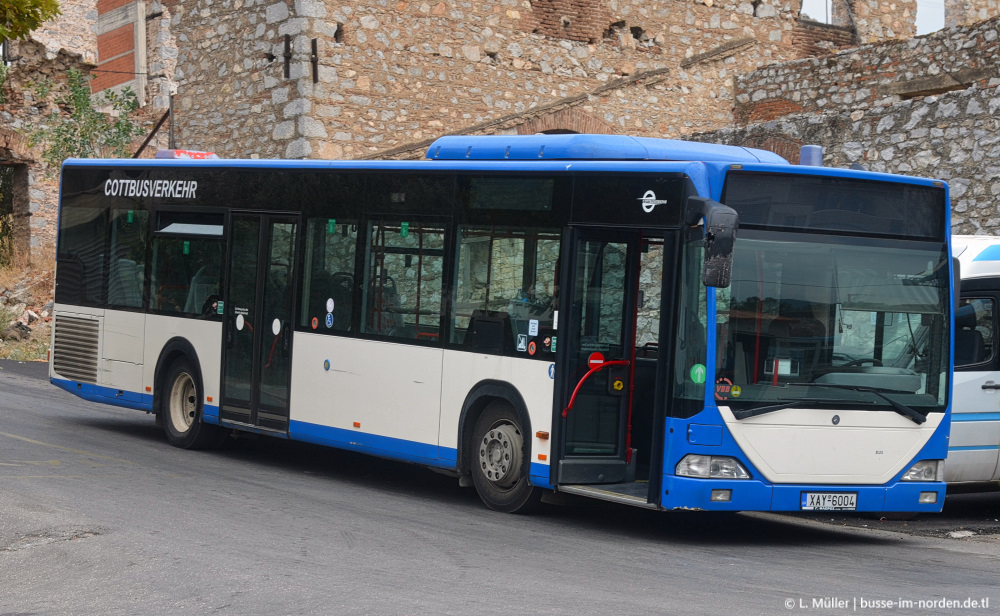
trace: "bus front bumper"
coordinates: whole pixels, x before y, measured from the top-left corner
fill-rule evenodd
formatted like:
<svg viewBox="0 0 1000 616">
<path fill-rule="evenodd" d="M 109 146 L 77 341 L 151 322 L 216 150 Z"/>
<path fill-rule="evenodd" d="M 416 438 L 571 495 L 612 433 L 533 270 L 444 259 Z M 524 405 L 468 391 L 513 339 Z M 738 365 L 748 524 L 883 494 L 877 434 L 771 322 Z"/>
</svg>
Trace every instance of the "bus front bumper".
<svg viewBox="0 0 1000 616">
<path fill-rule="evenodd" d="M 666 509 L 686 509 L 716 511 L 753 511 L 866 512 L 940 512 L 945 499 L 945 482 L 897 482 L 887 485 L 774 485 L 754 480 L 736 480 L 702 479 L 664 475 L 661 505 Z M 816 508 L 816 499 L 810 501 L 809 494 L 836 495 L 836 498 L 820 498 L 820 508 Z"/>
</svg>

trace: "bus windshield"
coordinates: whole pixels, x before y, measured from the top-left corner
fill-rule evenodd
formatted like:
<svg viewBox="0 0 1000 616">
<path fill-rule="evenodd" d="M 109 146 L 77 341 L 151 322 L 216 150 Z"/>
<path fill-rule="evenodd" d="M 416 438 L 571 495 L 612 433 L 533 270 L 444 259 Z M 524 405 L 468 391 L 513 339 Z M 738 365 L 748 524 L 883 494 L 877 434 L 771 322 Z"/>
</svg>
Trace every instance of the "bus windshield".
<svg viewBox="0 0 1000 616">
<path fill-rule="evenodd" d="M 815 235 L 748 232 L 736 242 L 731 288 L 716 290 L 717 329 L 716 402 L 737 409 L 802 402 L 797 406 L 887 409 L 897 403 L 924 413 L 945 410 L 948 372 L 948 257 L 940 244 L 853 239 L 835 244 Z"/>
</svg>

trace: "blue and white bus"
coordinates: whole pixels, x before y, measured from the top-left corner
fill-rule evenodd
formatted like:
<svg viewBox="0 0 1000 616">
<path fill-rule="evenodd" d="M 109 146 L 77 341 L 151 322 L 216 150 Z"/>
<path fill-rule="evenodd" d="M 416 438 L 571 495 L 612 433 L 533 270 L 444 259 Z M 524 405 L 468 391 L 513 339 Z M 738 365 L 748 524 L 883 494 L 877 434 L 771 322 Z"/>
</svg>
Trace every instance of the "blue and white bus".
<svg viewBox="0 0 1000 616">
<path fill-rule="evenodd" d="M 1000 237 L 984 235 L 954 235 L 952 239 L 953 256 L 960 260 L 961 283 L 955 320 L 954 347 L 953 421 L 945 479 L 950 484 L 963 484 L 964 490 L 975 487 L 994 489 L 1000 487 L 1000 405 L 1000 357 L 997 352 L 996 336 L 1000 297 Z"/>
<path fill-rule="evenodd" d="M 230 435 L 248 431 L 422 464 L 454 475 L 495 511 L 530 510 L 545 494 L 568 493 L 652 509 L 913 512 L 941 510 L 948 434 L 952 311 L 948 191 L 941 181 L 787 163 L 774 153 L 737 147 L 624 136 L 538 135 L 441 137 L 420 161 L 140 160 L 68 160 L 62 169 L 55 317 L 50 372 L 52 383 L 85 398 L 154 413 L 171 444 L 187 448 L 210 447 Z"/>
</svg>

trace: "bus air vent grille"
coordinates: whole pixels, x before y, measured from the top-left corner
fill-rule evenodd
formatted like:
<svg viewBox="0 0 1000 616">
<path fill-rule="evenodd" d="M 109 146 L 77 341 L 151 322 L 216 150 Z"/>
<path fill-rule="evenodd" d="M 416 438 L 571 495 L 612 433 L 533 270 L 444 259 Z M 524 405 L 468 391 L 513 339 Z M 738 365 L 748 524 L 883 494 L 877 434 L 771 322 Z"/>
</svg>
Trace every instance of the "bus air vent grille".
<svg viewBox="0 0 1000 616">
<path fill-rule="evenodd" d="M 77 381 L 97 384 L 99 336 L 99 322 L 95 320 L 56 315 L 53 357 L 54 371 L 60 376 Z"/>
</svg>

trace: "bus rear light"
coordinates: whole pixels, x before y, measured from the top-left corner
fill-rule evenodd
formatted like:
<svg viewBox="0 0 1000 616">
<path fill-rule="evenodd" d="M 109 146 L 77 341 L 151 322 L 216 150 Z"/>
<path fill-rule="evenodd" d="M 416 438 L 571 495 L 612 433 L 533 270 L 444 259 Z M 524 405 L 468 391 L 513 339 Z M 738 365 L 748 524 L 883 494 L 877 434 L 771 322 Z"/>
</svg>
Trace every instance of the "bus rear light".
<svg viewBox="0 0 1000 616">
<path fill-rule="evenodd" d="M 726 456 L 709 456 L 693 454 L 688 454 L 677 465 L 675 471 L 677 475 L 682 476 L 717 479 L 750 479 L 750 475 L 740 462 L 734 458 Z"/>
<path fill-rule="evenodd" d="M 937 492 L 921 492 L 919 498 L 919 503 L 924 504 L 937 504 Z"/>
<path fill-rule="evenodd" d="M 913 465 L 902 477 L 900 481 L 920 481 L 924 482 L 937 481 L 943 481 L 944 460 L 922 460 Z"/>
</svg>

